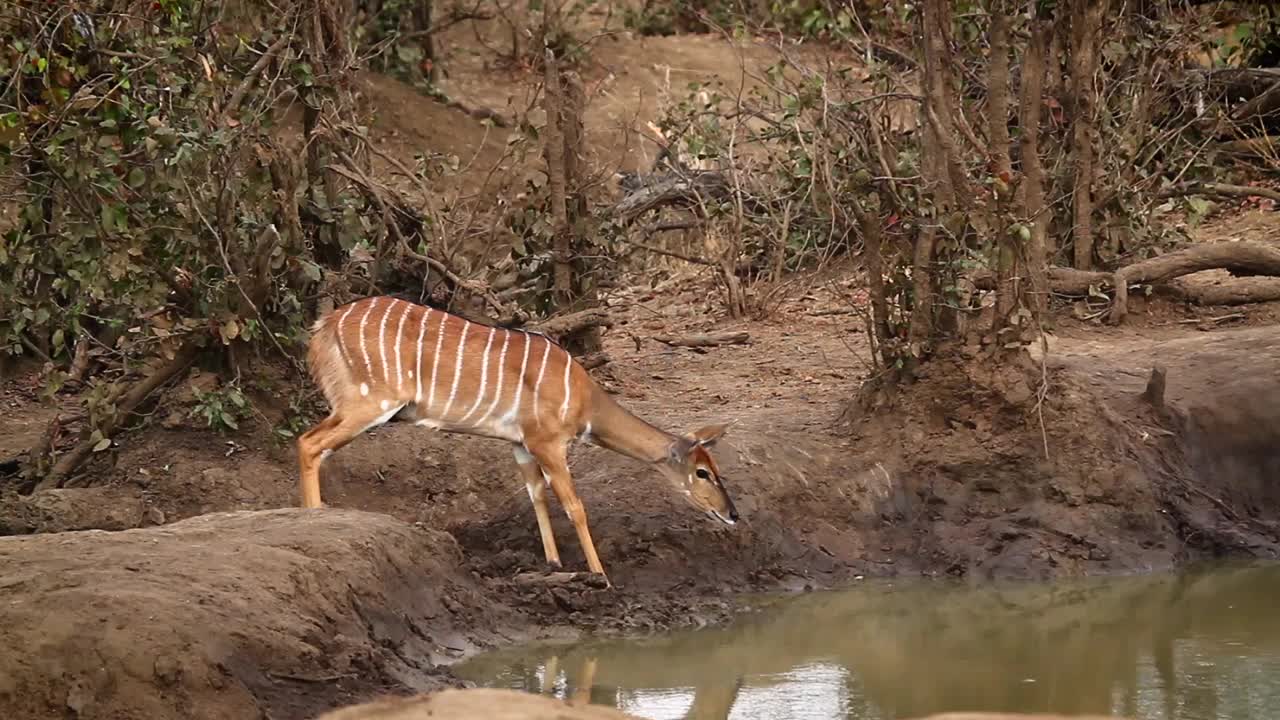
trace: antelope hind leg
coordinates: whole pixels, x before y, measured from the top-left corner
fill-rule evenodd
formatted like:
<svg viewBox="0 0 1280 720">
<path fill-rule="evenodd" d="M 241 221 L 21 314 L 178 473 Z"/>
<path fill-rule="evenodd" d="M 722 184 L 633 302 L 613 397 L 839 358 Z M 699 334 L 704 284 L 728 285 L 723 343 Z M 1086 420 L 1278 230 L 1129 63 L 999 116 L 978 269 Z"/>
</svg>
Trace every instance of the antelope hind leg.
<svg viewBox="0 0 1280 720">
<path fill-rule="evenodd" d="M 547 481 L 537 460 L 520 445 L 514 447 L 514 455 L 536 515 L 544 551 L 546 562 L 551 566 L 558 569 L 562 567 L 550 521 L 546 497 Z"/>
</svg>

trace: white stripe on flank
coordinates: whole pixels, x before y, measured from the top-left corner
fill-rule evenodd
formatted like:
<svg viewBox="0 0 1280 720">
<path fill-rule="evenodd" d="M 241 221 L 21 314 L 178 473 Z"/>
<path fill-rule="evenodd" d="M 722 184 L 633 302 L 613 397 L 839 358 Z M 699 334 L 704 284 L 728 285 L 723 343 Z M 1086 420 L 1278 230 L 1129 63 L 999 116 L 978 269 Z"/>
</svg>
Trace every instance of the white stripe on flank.
<svg viewBox="0 0 1280 720">
<path fill-rule="evenodd" d="M 342 339 L 342 328 L 345 324 L 348 317 L 355 308 L 356 303 L 352 303 L 338 320 L 338 330 L 335 334 L 337 343 L 339 350 L 342 355 L 344 362 L 349 363 L 347 352 Z"/>
<path fill-rule="evenodd" d="M 510 337 L 510 331 L 503 329 L 504 338 L 498 361 L 498 373 L 496 383 L 495 397 L 484 413 L 477 421 L 477 425 L 488 419 L 500 401 L 502 394 L 502 388 L 505 366 L 505 358 Z"/>
<path fill-rule="evenodd" d="M 485 348 L 482 361 L 482 371 L 480 383 L 475 402 L 465 415 L 458 422 L 460 423 L 466 421 L 479 407 L 484 398 L 487 388 L 487 377 L 490 353 L 496 328 L 490 327 L 490 331 L 488 337 Z"/>
<path fill-rule="evenodd" d="M 540 392 L 540 386 L 545 372 L 547 361 L 551 346 L 550 340 L 544 337 L 544 350 L 537 378 L 534 385 L 533 407 L 534 418 L 537 425 L 541 424 L 538 401 Z"/>
<path fill-rule="evenodd" d="M 397 331 L 394 346 L 394 350 L 396 358 L 397 380 L 397 394 L 401 393 L 403 376 L 403 356 L 401 340 L 404 324 L 412 305 L 406 302 L 399 322 L 397 326 Z"/>
<path fill-rule="evenodd" d="M 564 393 L 564 398 L 559 413 L 559 418 L 562 422 L 565 418 L 570 405 L 571 394 L 570 379 L 570 374 L 572 363 L 572 359 L 565 350 Z"/>
<path fill-rule="evenodd" d="M 433 405 L 436 388 L 436 383 L 438 366 L 445 334 L 445 326 L 449 317 L 449 313 L 441 312 L 442 317 L 438 333 L 438 337 L 433 357 L 433 363 L 427 409 L 428 413 Z"/>
<path fill-rule="evenodd" d="M 415 405 L 420 404 L 422 391 L 422 375 L 421 368 L 423 343 L 425 331 L 430 310 L 429 308 L 425 308 L 420 321 L 420 325 L 417 343 L 416 359 L 414 370 L 410 370 L 410 377 L 416 379 Z"/>
<path fill-rule="evenodd" d="M 508 420 L 517 418 L 519 413 L 521 397 L 525 381 L 525 375 L 532 337 L 528 333 L 520 332 L 524 338 L 524 349 L 521 367 L 519 374 L 516 379 L 516 391 L 513 403 L 507 414 Z"/>
<path fill-rule="evenodd" d="M 360 347 L 366 366 L 368 374 L 370 380 L 372 380 L 372 369 L 370 357 L 368 353 L 365 332 L 366 327 L 369 316 L 377 302 L 376 298 L 369 300 L 368 308 L 362 318 L 359 327 L 359 333 Z"/>
<path fill-rule="evenodd" d="M 440 415 L 441 420 L 448 418 L 446 417 L 455 399 L 458 387 L 464 357 L 465 343 L 466 337 L 471 324 L 468 320 L 463 322 L 463 330 L 459 338 L 455 366 L 455 370 L 448 400 Z"/>
<path fill-rule="evenodd" d="M 379 340 L 380 361 L 383 369 L 384 384 L 389 382 L 389 369 L 386 357 L 386 351 L 385 334 L 387 321 L 392 309 L 398 301 L 391 299 L 380 323 Z"/>
</svg>

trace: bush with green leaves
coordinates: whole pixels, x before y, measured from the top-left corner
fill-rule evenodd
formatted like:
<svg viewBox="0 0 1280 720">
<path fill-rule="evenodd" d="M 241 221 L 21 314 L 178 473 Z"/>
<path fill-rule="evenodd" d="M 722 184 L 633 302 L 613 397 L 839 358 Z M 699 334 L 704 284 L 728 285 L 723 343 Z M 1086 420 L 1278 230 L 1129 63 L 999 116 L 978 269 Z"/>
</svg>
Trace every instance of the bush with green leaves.
<svg viewBox="0 0 1280 720">
<path fill-rule="evenodd" d="M 88 3 L 10 4 L 0 11 L 8 31 L 0 39 L 0 185 L 17 189 L 18 222 L 0 230 L 0 350 L 44 356 L 55 370 L 47 376 L 55 391 L 78 362 L 86 366 L 87 433 L 109 436 L 120 421 L 118 409 L 136 380 L 173 363 L 188 362 L 205 347 L 262 347 L 292 355 L 303 338 L 313 291 L 323 272 L 313 253 L 318 227 L 335 229 L 343 248 L 353 247 L 364 230 L 351 197 L 308 185 L 295 151 L 274 123 L 285 97 L 321 104 L 333 91 L 315 78 L 304 37 L 291 32 L 323 4 L 300 2 L 237 14 L 225 3 L 199 0 L 102 1 Z"/>
</svg>

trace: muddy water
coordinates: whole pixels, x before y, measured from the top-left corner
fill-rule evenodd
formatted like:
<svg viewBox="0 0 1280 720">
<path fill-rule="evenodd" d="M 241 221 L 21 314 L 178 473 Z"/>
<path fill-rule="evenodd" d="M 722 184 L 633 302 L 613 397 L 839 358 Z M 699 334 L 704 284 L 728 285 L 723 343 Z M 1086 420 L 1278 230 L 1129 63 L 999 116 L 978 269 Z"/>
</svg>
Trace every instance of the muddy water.
<svg viewBox="0 0 1280 720">
<path fill-rule="evenodd" d="M 615 706 L 637 716 L 651 719 L 907 718 L 947 711 L 1113 713 L 1142 719 L 1186 720 L 1280 718 L 1280 566 L 1229 566 L 1176 574 L 1100 579 L 1048 585 L 967 586 L 929 582 L 870 583 L 856 589 L 769 600 L 731 626 L 625 641 L 598 641 L 569 646 L 522 647 L 480 656 L 454 668 L 460 675 L 482 686 L 509 687 Z"/>
</svg>

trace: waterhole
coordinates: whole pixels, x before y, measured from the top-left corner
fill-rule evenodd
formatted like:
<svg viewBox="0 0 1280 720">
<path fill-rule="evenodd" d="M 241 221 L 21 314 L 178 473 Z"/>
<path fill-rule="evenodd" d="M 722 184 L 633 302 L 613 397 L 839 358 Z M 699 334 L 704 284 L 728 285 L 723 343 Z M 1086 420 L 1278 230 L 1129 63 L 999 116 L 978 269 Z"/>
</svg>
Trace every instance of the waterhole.
<svg viewBox="0 0 1280 720">
<path fill-rule="evenodd" d="M 478 656 L 454 668 L 461 676 L 482 686 L 511 688 L 611 706 L 651 720 L 862 719 L 909 718 L 950 711 L 1093 713 L 1162 720 L 1259 719 L 1280 717 L 1280 566 L 1231 565 L 1167 574 L 1101 578 L 1051 584 L 963 585 L 930 581 L 867 583 L 854 589 L 767 599 L 756 610 L 725 626 L 644 638 L 519 647 Z"/>
</svg>

